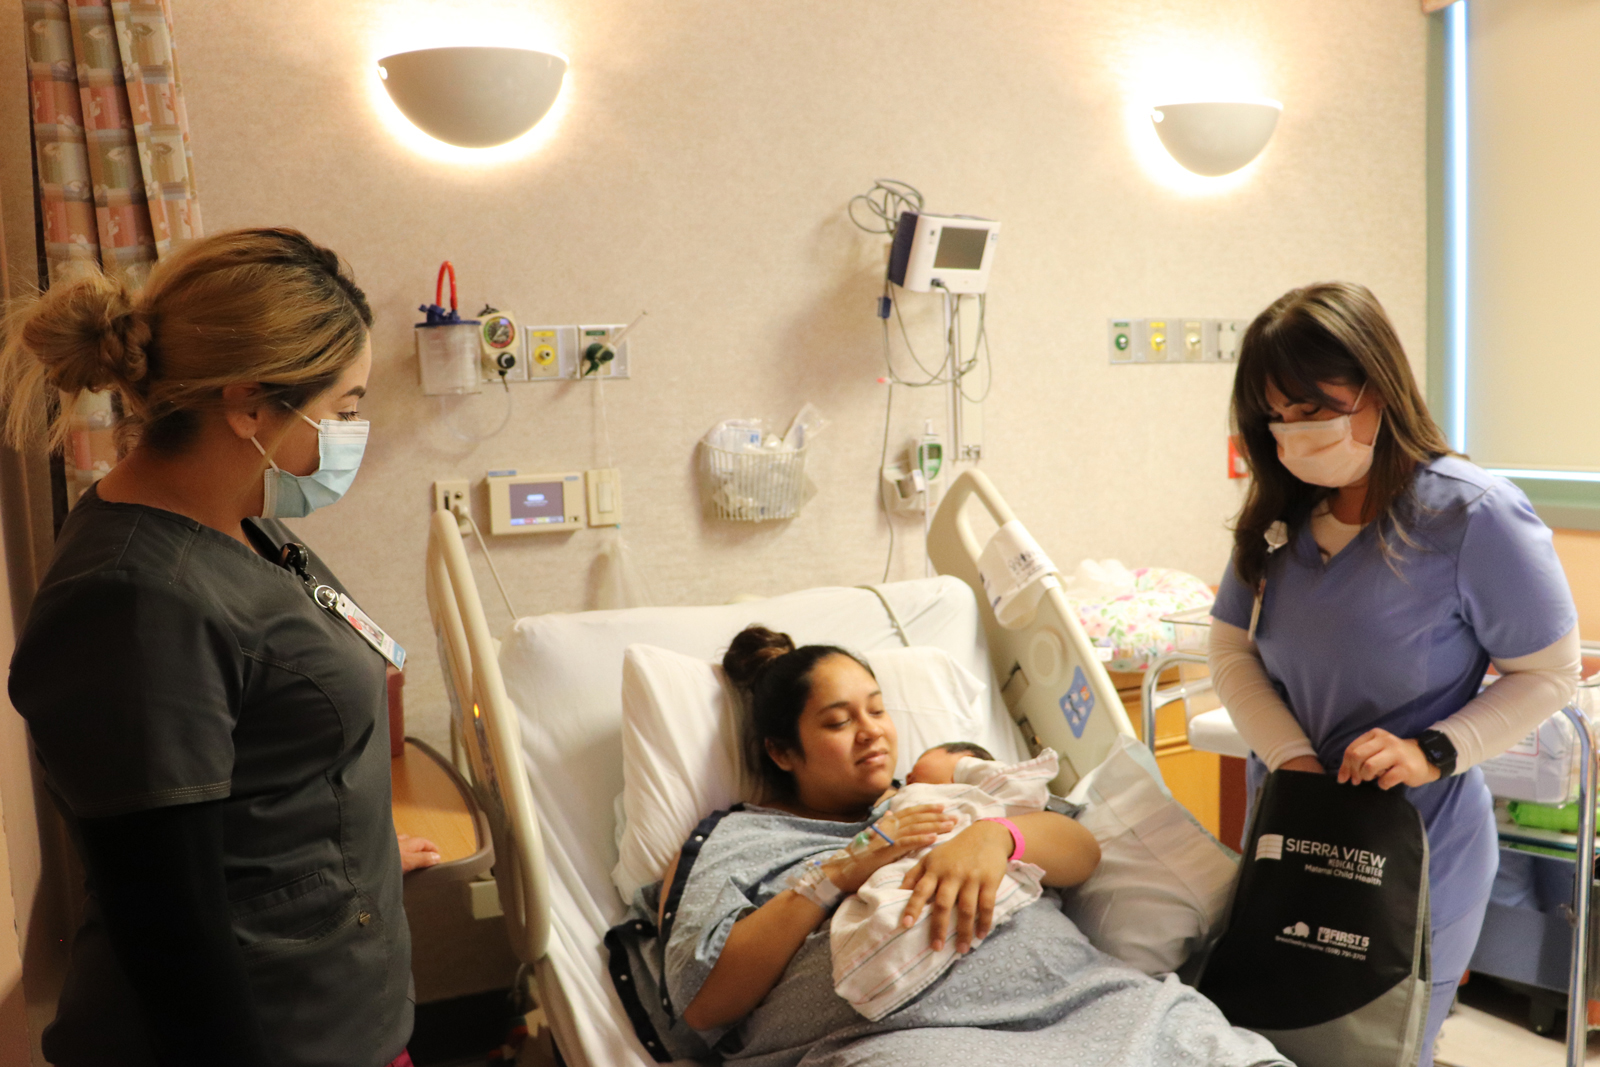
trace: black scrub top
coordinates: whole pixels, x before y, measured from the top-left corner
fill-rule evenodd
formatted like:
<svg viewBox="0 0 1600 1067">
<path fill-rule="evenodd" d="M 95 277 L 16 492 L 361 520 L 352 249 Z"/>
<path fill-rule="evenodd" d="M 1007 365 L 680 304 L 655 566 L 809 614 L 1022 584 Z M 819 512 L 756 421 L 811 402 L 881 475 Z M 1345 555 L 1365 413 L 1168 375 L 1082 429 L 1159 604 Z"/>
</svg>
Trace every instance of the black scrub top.
<svg viewBox="0 0 1600 1067">
<path fill-rule="evenodd" d="M 233 918 L 272 1062 L 290 1067 L 377 1067 L 401 1054 L 412 1028 L 409 933 L 402 907 L 402 873 L 392 820 L 384 659 L 346 623 L 314 603 L 300 577 L 224 534 L 180 515 L 149 507 L 101 501 L 92 487 L 69 515 L 12 660 L 11 701 L 27 720 L 50 789 L 70 825 L 77 820 L 218 799 L 223 803 L 225 875 Z M 92 895 L 72 955 L 66 988 L 44 1049 L 52 1062 L 138 1064 L 151 1059 L 129 983 L 117 962 Z M 247 533 L 268 552 L 295 537 L 277 520 L 246 520 Z M 314 554 L 307 569 L 323 583 L 344 590 Z"/>
</svg>

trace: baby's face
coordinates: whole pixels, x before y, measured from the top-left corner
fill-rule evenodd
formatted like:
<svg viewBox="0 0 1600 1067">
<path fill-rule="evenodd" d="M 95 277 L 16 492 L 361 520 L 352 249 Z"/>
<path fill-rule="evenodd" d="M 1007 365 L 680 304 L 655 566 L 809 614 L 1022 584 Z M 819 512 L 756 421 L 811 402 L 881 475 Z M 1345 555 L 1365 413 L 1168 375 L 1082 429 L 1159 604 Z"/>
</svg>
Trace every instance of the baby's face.
<svg viewBox="0 0 1600 1067">
<path fill-rule="evenodd" d="M 954 774 L 957 764 L 966 754 L 949 752 L 942 748 L 932 748 L 921 755 L 907 776 L 907 784 L 951 784 L 955 782 Z"/>
</svg>

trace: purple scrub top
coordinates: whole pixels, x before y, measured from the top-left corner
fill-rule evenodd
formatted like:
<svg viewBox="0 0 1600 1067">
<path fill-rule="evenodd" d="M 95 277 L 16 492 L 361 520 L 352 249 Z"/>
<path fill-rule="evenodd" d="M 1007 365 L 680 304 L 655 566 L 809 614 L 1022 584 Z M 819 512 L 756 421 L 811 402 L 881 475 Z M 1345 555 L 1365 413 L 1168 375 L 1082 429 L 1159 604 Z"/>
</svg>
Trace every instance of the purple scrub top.
<svg viewBox="0 0 1600 1067">
<path fill-rule="evenodd" d="M 1418 469 L 1414 503 L 1402 507 L 1402 521 L 1414 546 L 1390 537 L 1399 553 L 1392 566 L 1377 544 L 1378 523 L 1370 523 L 1333 559 L 1323 562 L 1308 524 L 1270 559 L 1255 642 L 1267 672 L 1327 769 L 1337 768 L 1349 743 L 1374 726 L 1411 739 L 1454 713 L 1477 694 L 1490 658 L 1515 658 L 1546 648 L 1576 626 L 1576 610 L 1549 531 L 1517 486 L 1457 457 L 1441 457 Z M 1406 792 L 1424 818 L 1429 840 L 1431 908 L 1436 928 L 1462 915 L 1487 896 L 1498 863 L 1492 799 L 1478 769 Z M 1254 596 L 1229 565 L 1220 587 L 1213 617 L 1248 629 Z M 1250 782 L 1252 796 L 1265 768 L 1252 756 Z"/>
</svg>

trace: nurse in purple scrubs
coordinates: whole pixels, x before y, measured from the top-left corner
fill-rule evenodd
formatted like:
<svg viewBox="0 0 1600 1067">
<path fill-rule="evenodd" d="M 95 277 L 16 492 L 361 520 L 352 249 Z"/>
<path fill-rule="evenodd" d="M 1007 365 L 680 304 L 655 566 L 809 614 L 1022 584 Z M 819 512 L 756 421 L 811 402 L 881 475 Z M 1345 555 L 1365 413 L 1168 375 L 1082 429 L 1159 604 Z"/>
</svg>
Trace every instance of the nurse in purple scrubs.
<svg viewBox="0 0 1600 1067">
<path fill-rule="evenodd" d="M 1492 801 L 1477 764 L 1504 751 L 1572 699 L 1581 668 L 1576 611 L 1548 530 L 1518 488 L 1452 452 L 1424 404 L 1394 329 L 1374 296 L 1362 286 L 1328 282 L 1290 291 L 1255 318 L 1242 343 L 1232 401 L 1232 418 L 1254 477 L 1235 529 L 1235 549 L 1215 602 L 1210 661 L 1215 687 L 1250 748 L 1250 793 L 1271 769 L 1333 774 L 1342 782 L 1402 786 L 1423 817 L 1429 840 L 1434 984 L 1421 1065 L 1432 1064 L 1434 1042 L 1477 940 L 1499 859 Z M 1491 662 L 1503 677 L 1480 694 L 1480 684 Z"/>
</svg>

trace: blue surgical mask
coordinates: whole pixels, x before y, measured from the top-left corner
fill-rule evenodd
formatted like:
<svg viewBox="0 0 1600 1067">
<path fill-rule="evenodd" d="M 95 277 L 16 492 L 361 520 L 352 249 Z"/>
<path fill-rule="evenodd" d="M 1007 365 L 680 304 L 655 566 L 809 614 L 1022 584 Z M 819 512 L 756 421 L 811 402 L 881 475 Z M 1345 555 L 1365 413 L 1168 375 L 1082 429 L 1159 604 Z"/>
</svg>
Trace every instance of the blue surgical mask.
<svg viewBox="0 0 1600 1067">
<path fill-rule="evenodd" d="M 338 501 L 353 483 L 363 455 L 370 428 L 370 422 L 324 419 L 319 423 L 302 414 L 301 418 L 318 430 L 320 460 L 318 469 L 311 474 L 302 476 L 288 473 L 277 467 L 258 440 L 252 435 L 251 441 L 271 466 L 264 474 L 264 499 L 261 518 L 298 518 Z"/>
</svg>

